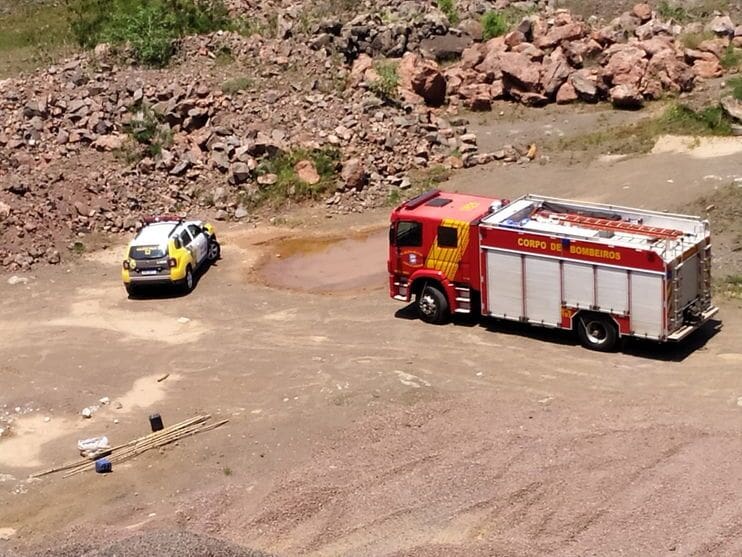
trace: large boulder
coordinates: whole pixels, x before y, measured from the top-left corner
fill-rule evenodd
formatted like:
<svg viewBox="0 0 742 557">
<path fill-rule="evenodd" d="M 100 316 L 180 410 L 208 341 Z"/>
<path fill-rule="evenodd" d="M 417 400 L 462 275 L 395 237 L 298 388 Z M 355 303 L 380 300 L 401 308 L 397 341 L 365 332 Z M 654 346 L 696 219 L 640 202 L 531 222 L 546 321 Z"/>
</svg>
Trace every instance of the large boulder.
<svg viewBox="0 0 742 557">
<path fill-rule="evenodd" d="M 570 81 L 567 81 L 561 86 L 557 92 L 556 96 L 556 100 L 557 104 L 569 104 L 574 102 L 578 100 L 578 96 L 576 91 L 574 87 Z"/>
<path fill-rule="evenodd" d="M 368 177 L 364 166 L 361 160 L 356 158 L 347 160 L 343 165 L 341 172 L 342 186 L 346 189 L 350 189 L 361 190 L 366 184 Z"/>
<path fill-rule="evenodd" d="M 647 69 L 648 63 L 645 51 L 638 47 L 621 45 L 621 48 L 616 50 L 610 57 L 607 64 L 603 68 L 601 74 L 606 83 L 613 86 L 624 85 L 638 86 Z"/>
<path fill-rule="evenodd" d="M 643 103 L 643 97 L 637 86 L 622 84 L 611 89 L 610 96 L 614 107 L 624 109 L 637 109 L 642 107 Z"/>
<path fill-rule="evenodd" d="M 532 61 L 524 54 L 512 52 L 505 52 L 500 55 L 500 59 L 501 69 L 506 86 L 506 90 L 512 87 L 524 91 L 528 91 L 535 92 L 539 87 L 541 79 L 541 72 L 542 68 L 541 64 Z"/>
<path fill-rule="evenodd" d="M 435 62 L 424 60 L 416 54 L 408 52 L 403 57 L 398 70 L 401 87 L 418 95 L 430 106 L 439 106 L 444 103 L 446 95 L 446 81 L 438 66 Z"/>
<path fill-rule="evenodd" d="M 566 58 L 559 47 L 543 62 L 543 73 L 541 77 L 541 82 L 543 93 L 549 97 L 553 97 L 563 84 L 566 82 L 573 70 L 568 63 Z"/>
<path fill-rule="evenodd" d="M 373 67 L 373 59 L 368 55 L 362 52 L 354 62 L 351 69 L 349 77 L 349 84 L 352 86 L 356 86 L 363 81 L 366 73 L 369 70 Z"/>
<path fill-rule="evenodd" d="M 717 16 L 708 24 L 707 29 L 715 34 L 724 36 L 725 35 L 731 37 L 735 35 L 735 25 L 729 16 L 724 15 L 722 16 Z"/>
<path fill-rule="evenodd" d="M 569 82 L 574 89 L 579 99 L 588 102 L 596 102 L 599 97 L 599 90 L 595 76 L 588 71 L 584 70 L 580 70 L 571 75 L 569 79 Z"/>
<path fill-rule="evenodd" d="M 587 27 L 581 22 L 574 22 L 559 26 L 552 27 L 545 35 L 534 40 L 534 44 L 540 48 L 551 48 L 565 41 L 571 41 L 579 39 L 587 34 Z"/>
<path fill-rule="evenodd" d="M 732 118 L 738 122 L 742 124 L 742 101 L 738 100 L 731 96 L 722 98 L 721 105 L 724 111 Z"/>
<path fill-rule="evenodd" d="M 656 79 L 661 83 L 664 90 L 677 93 L 690 91 L 693 87 L 695 78 L 695 74 L 688 64 L 678 58 L 672 50 L 663 50 L 652 57 L 648 64 L 645 79 Z"/>
</svg>

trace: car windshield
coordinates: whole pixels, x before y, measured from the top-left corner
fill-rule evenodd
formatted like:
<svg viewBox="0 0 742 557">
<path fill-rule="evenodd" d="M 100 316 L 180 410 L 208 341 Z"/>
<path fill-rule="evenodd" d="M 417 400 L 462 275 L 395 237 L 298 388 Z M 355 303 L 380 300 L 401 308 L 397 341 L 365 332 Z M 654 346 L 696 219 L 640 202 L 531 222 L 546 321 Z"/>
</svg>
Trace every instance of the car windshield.
<svg viewBox="0 0 742 557">
<path fill-rule="evenodd" d="M 166 250 L 157 245 L 151 245 L 147 246 L 134 246 L 130 248 L 130 258 L 137 260 L 146 260 L 162 258 L 166 256 Z"/>
</svg>

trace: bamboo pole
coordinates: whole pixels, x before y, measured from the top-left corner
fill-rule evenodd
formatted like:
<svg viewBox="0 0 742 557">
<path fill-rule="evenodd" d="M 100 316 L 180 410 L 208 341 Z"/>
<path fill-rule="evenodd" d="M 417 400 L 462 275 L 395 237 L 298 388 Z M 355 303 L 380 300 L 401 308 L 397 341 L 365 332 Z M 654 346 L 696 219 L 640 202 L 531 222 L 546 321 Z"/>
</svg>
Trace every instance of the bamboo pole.
<svg viewBox="0 0 742 557">
<path fill-rule="evenodd" d="M 72 462 L 31 475 L 32 478 L 39 478 L 56 472 L 69 471 L 63 477 L 67 477 L 88 469 L 97 459 L 107 456 L 113 461 L 120 462 L 124 459 L 132 458 L 145 451 L 171 443 L 179 439 L 204 431 L 208 431 L 224 424 L 229 420 L 225 420 L 212 424 L 203 425 L 211 418 L 211 415 L 202 415 L 188 419 L 159 431 L 154 432 L 109 449 L 104 453 L 99 454 L 92 458 L 86 458 Z"/>
</svg>

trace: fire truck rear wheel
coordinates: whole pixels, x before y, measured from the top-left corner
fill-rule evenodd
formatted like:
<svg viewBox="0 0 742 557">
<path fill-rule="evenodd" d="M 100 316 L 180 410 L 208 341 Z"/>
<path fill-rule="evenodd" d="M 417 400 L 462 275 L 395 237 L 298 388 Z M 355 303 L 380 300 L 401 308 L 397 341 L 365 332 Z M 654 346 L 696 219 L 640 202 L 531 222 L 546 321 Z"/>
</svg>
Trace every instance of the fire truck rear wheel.
<svg viewBox="0 0 742 557">
<path fill-rule="evenodd" d="M 595 351 L 608 352 L 615 348 L 619 338 L 617 329 L 615 323 L 609 318 L 604 316 L 587 314 L 580 317 L 578 323 L 578 335 L 582 344 L 587 348 Z"/>
<path fill-rule="evenodd" d="M 439 324 L 443 323 L 447 320 L 449 311 L 449 305 L 445 294 L 438 288 L 434 286 L 425 286 L 417 298 L 417 306 L 419 315 L 422 320 L 428 323 Z"/>
</svg>

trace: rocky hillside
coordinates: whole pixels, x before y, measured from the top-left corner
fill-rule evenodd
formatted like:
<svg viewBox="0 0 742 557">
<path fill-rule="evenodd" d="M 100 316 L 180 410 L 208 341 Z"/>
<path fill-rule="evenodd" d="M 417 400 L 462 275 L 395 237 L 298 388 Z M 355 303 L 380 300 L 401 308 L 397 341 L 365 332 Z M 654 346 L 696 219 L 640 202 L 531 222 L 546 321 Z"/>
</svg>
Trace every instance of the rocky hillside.
<svg viewBox="0 0 742 557">
<path fill-rule="evenodd" d="M 703 22 L 682 24 L 641 3 L 613 20 L 588 19 L 550 7 L 551 2 L 457 1 L 453 12 L 446 3 L 367 1 L 362 5 L 344 0 L 331 0 L 333 16 L 289 0 L 231 0 L 229 6 L 235 16 L 251 22 L 249 32 L 218 32 L 179 40 L 176 59 L 164 70 L 133 67 L 125 48 L 103 45 L 43 71 L 0 82 L 0 267 L 25 270 L 37 262 L 58 263 L 68 250 L 81 251 L 90 233 L 119 233 L 133 231 L 142 215 L 166 211 L 202 214 L 219 219 L 252 219 L 264 205 L 279 206 L 286 200 L 325 202 L 330 211 L 354 211 L 381 204 L 412 185 L 411 172 L 505 161 L 527 163 L 536 153 L 526 145 L 505 145 L 495 153 L 479 153 L 476 138 L 467 128 L 467 111 L 488 110 L 498 98 L 535 106 L 551 103 L 611 101 L 618 108 L 638 108 L 645 100 L 691 91 L 697 82 L 737 68 L 731 63 L 742 44 L 742 27 L 721 13 Z"/>
</svg>

